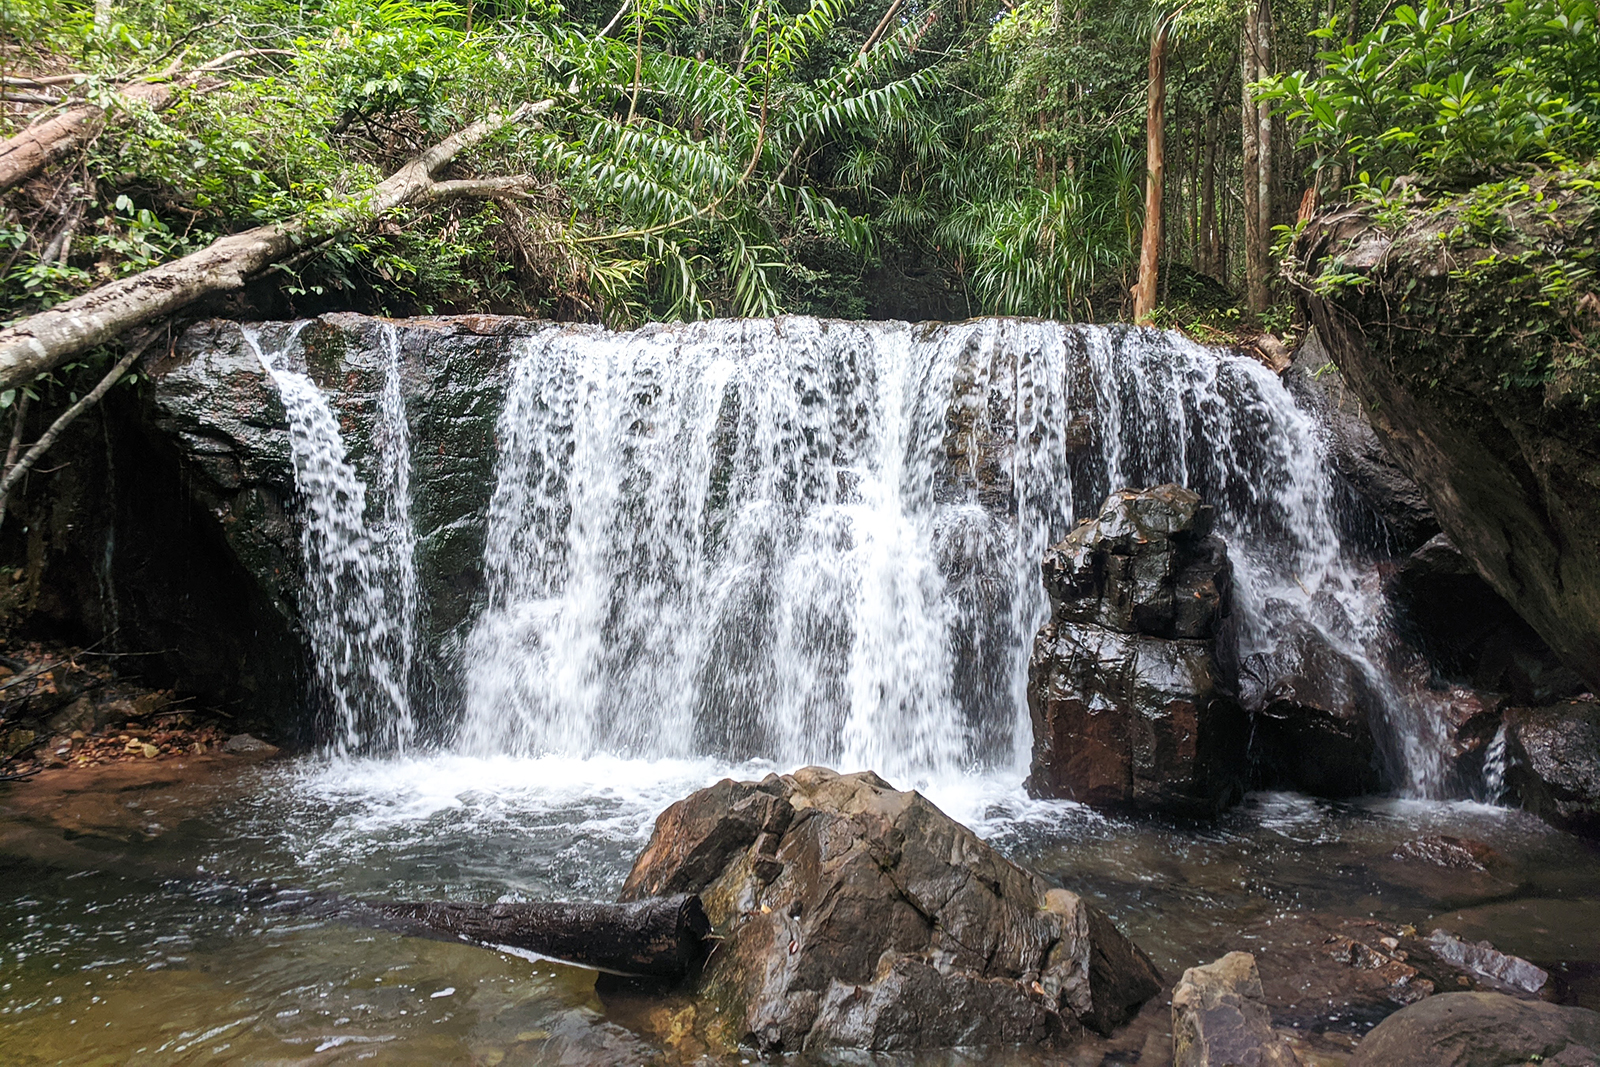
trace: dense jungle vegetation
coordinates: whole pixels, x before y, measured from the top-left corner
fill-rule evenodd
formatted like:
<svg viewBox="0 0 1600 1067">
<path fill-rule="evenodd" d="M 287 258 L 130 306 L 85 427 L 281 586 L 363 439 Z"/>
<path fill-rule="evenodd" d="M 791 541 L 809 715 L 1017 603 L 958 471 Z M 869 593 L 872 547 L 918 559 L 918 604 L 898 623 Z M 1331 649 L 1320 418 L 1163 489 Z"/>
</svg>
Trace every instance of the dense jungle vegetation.
<svg viewBox="0 0 1600 1067">
<path fill-rule="evenodd" d="M 498 311 L 624 324 L 653 319 L 790 311 L 849 317 L 1012 313 L 1101 321 L 1134 316 L 1200 331 L 1282 325 L 1287 315 L 1275 251 L 1317 204 L 1348 197 L 1386 204 L 1424 185 L 1458 190 L 1543 169 L 1574 173 L 1581 184 L 1600 141 L 1600 56 L 1593 0 L 1427 0 L 1419 7 L 1362 0 L 1106 0 L 569 0 L 335 0 L 329 3 L 4 0 L 4 135 L 14 137 L 81 111 L 84 133 L 8 188 L 0 224 L 5 317 L 12 321 L 266 222 L 310 220 L 296 250 L 258 278 L 283 314 L 347 307 L 396 313 Z M 548 108 L 499 127 L 448 164 L 453 187 L 353 221 L 368 190 L 415 155 L 475 121 L 538 100 Z M 1152 298 L 1135 307 L 1142 244 Z"/>
</svg>

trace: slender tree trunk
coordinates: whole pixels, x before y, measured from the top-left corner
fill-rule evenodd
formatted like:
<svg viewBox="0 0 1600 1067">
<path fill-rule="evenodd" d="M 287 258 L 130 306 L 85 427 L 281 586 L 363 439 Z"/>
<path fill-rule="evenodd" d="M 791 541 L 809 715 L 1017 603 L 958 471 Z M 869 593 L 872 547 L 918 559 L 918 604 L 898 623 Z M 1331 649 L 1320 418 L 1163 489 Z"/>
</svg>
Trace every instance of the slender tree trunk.
<svg viewBox="0 0 1600 1067">
<path fill-rule="evenodd" d="M 1269 301 L 1270 244 L 1273 190 L 1272 169 L 1272 117 L 1269 105 L 1255 103 L 1249 85 L 1271 72 L 1271 19 L 1269 0 L 1254 0 L 1247 9 L 1241 43 L 1241 117 L 1246 299 L 1248 310 L 1257 313 L 1264 311 Z"/>
<path fill-rule="evenodd" d="M 1148 71 L 1147 116 L 1147 170 L 1145 190 L 1145 214 L 1141 248 L 1139 276 L 1134 291 L 1134 322 L 1147 322 L 1155 309 L 1160 253 L 1163 241 L 1163 217 L 1165 154 L 1166 53 L 1171 19 L 1163 16 L 1152 34 Z"/>
<path fill-rule="evenodd" d="M 1260 244 L 1257 252 L 1261 270 L 1261 311 L 1270 303 L 1270 284 L 1273 272 L 1271 257 L 1272 230 L 1278 193 L 1274 146 L 1274 116 L 1269 103 L 1262 102 L 1257 105 L 1258 137 L 1258 209 L 1260 216 L 1258 227 Z M 1274 32 L 1270 0 L 1259 0 L 1257 24 L 1257 79 L 1266 78 L 1276 71 L 1273 60 Z"/>
<path fill-rule="evenodd" d="M 1215 277 L 1222 276 L 1219 251 L 1220 238 L 1216 208 L 1215 187 L 1218 116 L 1210 115 L 1206 120 L 1204 154 L 1201 173 L 1199 197 L 1200 203 L 1200 249 L 1201 264 L 1198 268 L 1200 272 Z"/>
<path fill-rule="evenodd" d="M 410 201 L 470 196 L 505 195 L 523 190 L 532 180 L 520 177 L 438 182 L 432 176 L 463 150 L 477 144 L 504 126 L 549 109 L 554 101 L 524 104 L 509 115 L 493 115 L 472 124 L 424 152 L 345 208 L 314 217 L 301 216 L 223 237 L 198 252 L 105 285 L 0 330 L 0 389 L 12 388 L 134 328 L 170 314 L 206 295 L 241 288 L 246 282 L 294 252 L 327 237 L 362 224 Z"/>
<path fill-rule="evenodd" d="M 26 391 L 21 391 L 16 396 L 13 430 L 8 449 L 4 460 L 3 473 L 7 480 L 18 462 L 29 407 L 30 397 Z M 0 495 L 0 524 L 3 524 L 9 502 L 7 497 Z"/>
</svg>

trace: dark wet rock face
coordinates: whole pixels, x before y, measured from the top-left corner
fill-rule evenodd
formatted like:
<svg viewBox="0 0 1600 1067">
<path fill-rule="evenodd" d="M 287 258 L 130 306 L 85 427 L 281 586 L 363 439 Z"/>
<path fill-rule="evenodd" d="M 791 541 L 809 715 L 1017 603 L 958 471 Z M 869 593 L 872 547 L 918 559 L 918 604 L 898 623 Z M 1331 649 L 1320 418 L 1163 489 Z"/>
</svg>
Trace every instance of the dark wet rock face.
<svg viewBox="0 0 1600 1067">
<path fill-rule="evenodd" d="M 1052 616 L 1036 638 L 1030 665 L 1028 691 L 1035 741 L 1029 788 L 1035 795 L 1066 798 L 1105 807 L 1213 807 L 1235 789 L 1245 742 L 1243 717 L 1221 681 L 1215 642 L 1228 609 L 1231 571 L 1221 539 L 1210 533 L 1212 510 L 1192 491 L 1169 484 L 1148 490 L 1112 493 L 1096 519 L 1083 524 L 1047 554 L 1043 567 Z"/>
<path fill-rule="evenodd" d="M 1504 719 L 1507 732 L 1507 763 L 1505 778 L 1509 799 L 1557 826 L 1592 836 L 1600 836 L 1600 703 L 1590 700 L 1566 702 L 1546 707 L 1508 709 Z"/>
<path fill-rule="evenodd" d="M 1421 487 L 1443 530 L 1478 572 L 1591 688 L 1600 687 L 1600 467 L 1600 433 L 1586 398 L 1595 385 L 1583 342 L 1555 343 L 1551 337 L 1592 333 L 1595 317 L 1558 326 L 1558 307 L 1540 295 L 1538 272 L 1498 278 L 1486 264 L 1508 264 L 1521 250 L 1537 257 L 1548 247 L 1573 247 L 1594 237 L 1600 218 L 1578 197 L 1563 196 L 1548 212 L 1508 206 L 1495 224 L 1463 219 L 1472 208 L 1462 199 L 1419 210 L 1399 232 L 1352 208 L 1313 220 L 1293 248 L 1304 279 L 1297 298 L 1349 387 L 1369 410 L 1374 427 L 1401 468 Z M 1518 246 L 1474 247 L 1469 236 L 1504 223 Z M 1315 278 L 1332 263 L 1345 277 L 1360 276 L 1366 284 L 1318 287 Z M 1550 327 L 1528 328 L 1523 319 L 1529 315 Z"/>
<path fill-rule="evenodd" d="M 375 443 L 373 439 L 386 368 L 386 330 L 393 329 L 410 432 L 418 574 L 426 591 L 421 653 L 415 665 L 414 692 L 454 673 L 437 669 L 467 617 L 480 580 L 484 508 L 492 488 L 493 429 L 504 391 L 504 376 L 518 336 L 547 326 L 514 319 L 471 317 L 396 323 L 355 315 L 331 315 L 300 326 L 280 323 L 259 327 L 258 345 L 269 354 L 283 348 L 290 364 L 304 370 L 327 390 L 353 463 L 368 484 L 374 484 Z M 301 579 L 299 528 L 286 415 L 274 387 L 238 324 L 219 321 L 194 326 L 182 336 L 174 353 L 154 366 L 145 421 L 171 455 L 167 462 L 181 472 L 183 490 L 235 567 L 247 574 L 264 609 L 254 627 L 275 636 L 269 647 L 282 669 L 302 665 L 297 600 Z M 205 641 L 174 640 L 169 644 L 191 660 L 190 676 L 270 674 L 207 662 L 210 651 Z M 249 696 L 255 704 L 282 705 L 280 723 L 297 717 L 306 693 L 302 683 L 276 695 L 262 690 Z M 195 622 L 225 635 L 239 629 L 226 616 L 207 618 L 203 611 Z"/>
<path fill-rule="evenodd" d="M 1153 965 L 1102 916 L 1075 895 L 1006 860 L 915 792 L 899 792 L 869 772 L 847 775 L 811 768 L 757 782 L 722 782 L 668 807 L 625 883 L 623 900 L 670 892 L 698 892 L 721 939 L 699 982 L 700 995 L 718 1008 L 706 1039 L 725 1048 L 742 1043 L 766 1053 L 832 1048 L 883 1050 L 1054 1043 L 1083 1029 L 1107 1032 L 1133 1015 L 1161 986 Z"/>
<path fill-rule="evenodd" d="M 1251 656 L 1238 665 L 1238 699 L 1254 715 L 1250 754 L 1256 779 L 1265 786 L 1296 788 L 1318 796 L 1343 797 L 1381 791 L 1385 784 L 1368 710 L 1380 702 L 1358 666 L 1329 646 L 1328 641 L 1301 621 L 1285 625 L 1270 658 Z"/>
<path fill-rule="evenodd" d="M 1300 405 L 1315 414 L 1327 432 L 1329 451 L 1336 472 L 1357 498 L 1381 519 L 1403 551 L 1417 547 L 1438 531 L 1438 523 L 1420 488 L 1400 467 L 1374 429 L 1368 411 L 1359 397 L 1350 389 L 1316 331 L 1312 329 L 1297 348 L 1282 380 Z"/>
<path fill-rule="evenodd" d="M 1299 1067 L 1301 1061 L 1290 1046 L 1273 1031 L 1254 957 L 1247 953 L 1232 952 L 1213 963 L 1185 971 L 1172 996 L 1174 1067 L 1221 1067 L 1250 1064 L 1254 1067 Z"/>
<path fill-rule="evenodd" d="M 1587 687 L 1578 674 L 1562 664 L 1541 638 L 1481 576 L 1444 533 L 1430 539 L 1401 562 L 1391 583 L 1391 597 L 1396 606 L 1401 630 L 1414 641 L 1440 675 L 1459 679 L 1479 690 L 1504 694 L 1515 704 L 1543 705 L 1579 694 Z"/>
<path fill-rule="evenodd" d="M 1351 1063 L 1353 1067 L 1475 1067 L 1538 1063 L 1568 1067 L 1590 1067 L 1600 1060 L 1600 1014 L 1586 1009 L 1518 999 L 1498 993 L 1472 992 L 1439 994 L 1406 1008 L 1384 1020 L 1361 1042 Z"/>
</svg>

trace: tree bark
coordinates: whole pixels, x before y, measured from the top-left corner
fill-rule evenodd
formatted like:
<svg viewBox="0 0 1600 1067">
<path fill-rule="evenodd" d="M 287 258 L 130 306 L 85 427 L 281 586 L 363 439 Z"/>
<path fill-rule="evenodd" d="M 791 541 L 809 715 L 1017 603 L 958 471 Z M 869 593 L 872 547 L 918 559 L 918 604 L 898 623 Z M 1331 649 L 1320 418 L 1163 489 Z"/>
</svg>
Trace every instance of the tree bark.
<svg viewBox="0 0 1600 1067">
<path fill-rule="evenodd" d="M 1257 256 L 1258 264 L 1259 304 L 1256 311 L 1264 311 L 1270 302 L 1270 283 L 1273 273 L 1271 258 L 1272 229 L 1277 189 L 1274 162 L 1273 114 L 1269 103 L 1261 102 L 1257 106 L 1258 138 L 1258 183 L 1257 206 L 1259 215 Z M 1272 54 L 1274 46 L 1274 31 L 1270 0 L 1259 0 L 1256 30 L 1257 79 L 1266 78 L 1275 72 Z"/>
<path fill-rule="evenodd" d="M 1140 269 L 1134 293 L 1134 318 L 1137 323 L 1146 322 L 1154 312 L 1159 271 L 1159 255 L 1162 246 L 1165 156 L 1166 53 L 1171 21 L 1170 17 L 1163 16 L 1153 31 L 1149 55 L 1147 109 L 1147 170 L 1145 194 L 1145 215 L 1141 246 Z"/>
<path fill-rule="evenodd" d="M 1253 0 L 1247 8 L 1241 42 L 1241 127 L 1243 152 L 1242 179 L 1244 206 L 1246 301 L 1249 310 L 1258 314 L 1266 309 L 1269 299 L 1268 291 L 1272 208 L 1272 118 L 1270 107 L 1253 99 L 1249 85 L 1271 73 L 1271 14 L 1268 0 Z"/>
<path fill-rule="evenodd" d="M 134 328 L 171 314 L 203 296 L 241 288 L 252 278 L 306 244 L 352 228 L 411 201 L 465 196 L 500 195 L 527 185 L 530 179 L 514 178 L 435 182 L 432 175 L 460 153 L 507 125 L 550 109 L 552 100 L 524 104 L 507 115 L 490 115 L 419 154 L 394 174 L 342 208 L 313 217 L 305 215 L 226 236 L 195 253 L 105 285 L 0 330 L 0 389 L 12 388 Z"/>
<path fill-rule="evenodd" d="M 60 115 L 26 128 L 0 144 L 0 192 L 12 188 L 89 142 L 105 127 L 108 117 L 104 109 L 94 104 L 84 103 L 66 109 Z M 192 85 L 200 78 L 242 58 L 270 54 L 292 54 L 284 49 L 248 49 L 228 53 L 197 68 L 184 77 L 174 80 L 166 73 L 157 81 L 138 81 L 121 86 L 117 94 L 129 103 L 159 110 L 172 103 L 179 89 Z"/>
<path fill-rule="evenodd" d="M 1200 230 L 1199 248 L 1201 263 L 1198 269 L 1201 273 L 1216 277 L 1221 276 L 1218 249 L 1220 239 L 1215 196 L 1215 177 L 1218 118 L 1213 115 L 1206 118 L 1205 140 L 1199 192 Z"/>
<path fill-rule="evenodd" d="M 492 945 L 506 945 L 597 969 L 621 974 L 675 979 L 685 977 L 704 957 L 709 948 L 710 925 L 697 895 L 678 895 L 622 904 L 586 903 L 514 903 L 482 904 L 457 902 L 374 904 L 369 907 L 387 920 L 399 920 L 399 928 Z"/>
</svg>

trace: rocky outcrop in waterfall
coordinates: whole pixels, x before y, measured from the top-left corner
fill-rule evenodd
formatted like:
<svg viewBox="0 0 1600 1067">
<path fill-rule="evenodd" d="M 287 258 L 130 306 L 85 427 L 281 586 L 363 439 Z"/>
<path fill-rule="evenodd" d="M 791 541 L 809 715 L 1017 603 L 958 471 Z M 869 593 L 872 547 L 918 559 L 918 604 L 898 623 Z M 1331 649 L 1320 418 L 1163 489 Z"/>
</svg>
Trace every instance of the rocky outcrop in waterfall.
<svg viewBox="0 0 1600 1067">
<path fill-rule="evenodd" d="M 846 1048 L 894 1050 L 1056 1043 L 1086 1028 L 1105 1034 L 1126 1020 L 1161 987 L 1151 961 L 1102 915 L 1076 895 L 1007 860 L 914 791 L 898 791 L 870 772 L 845 775 L 814 767 L 756 782 L 725 781 L 679 801 L 659 816 L 650 843 L 636 861 L 622 894 L 624 900 L 681 892 L 699 893 L 720 940 L 698 983 L 699 993 L 716 1011 L 700 1013 L 711 1046 L 749 1045 L 768 1053 Z"/>
<path fill-rule="evenodd" d="M 1295 245 L 1298 301 L 1351 390 L 1360 398 L 1398 465 L 1421 487 L 1444 531 L 1479 573 L 1592 689 L 1600 688 L 1600 468 L 1600 431 L 1592 403 L 1600 393 L 1595 352 L 1600 346 L 1600 302 L 1582 270 L 1569 269 L 1568 254 L 1600 236 L 1600 216 L 1585 201 L 1536 177 L 1526 192 L 1489 203 L 1442 197 L 1397 226 L 1355 207 L 1313 220 Z"/>
<path fill-rule="evenodd" d="M 1541 707 L 1507 709 L 1504 718 L 1501 781 L 1507 799 L 1560 827 L 1592 836 L 1600 836 L 1600 704 L 1593 701 L 1572 701 Z"/>
<path fill-rule="evenodd" d="M 1213 808 L 1243 791 L 1247 725 L 1216 657 L 1216 640 L 1230 605 L 1231 570 L 1223 541 L 1211 533 L 1214 511 L 1193 492 L 1175 485 L 1112 493 L 1096 518 L 1085 522 L 1047 553 L 1042 567 L 1052 615 L 1036 637 L 1029 672 L 1029 705 L 1035 732 L 1029 788 L 1035 795 L 1071 799 L 1101 807 Z"/>
<path fill-rule="evenodd" d="M 501 398 L 508 343 L 541 325 L 520 320 L 480 317 L 409 321 L 402 331 L 379 319 L 355 315 L 332 315 L 303 324 L 270 324 L 255 328 L 218 320 L 187 330 L 173 352 L 154 366 L 144 422 L 171 447 L 189 500 L 268 606 L 254 627 L 276 635 L 277 648 L 303 646 L 302 593 L 307 581 L 300 542 L 306 504 L 297 497 L 287 413 L 262 360 L 279 358 L 337 395 L 335 410 L 351 461 L 367 486 L 381 486 L 379 428 L 388 360 L 396 359 L 411 437 L 410 474 L 419 489 L 412 514 L 418 563 L 429 574 L 424 622 L 424 653 L 413 666 L 418 686 L 450 679 L 435 656 L 466 617 L 478 586 L 483 532 L 477 517 L 486 505 L 491 479 L 493 429 Z M 281 726 L 304 716 L 306 689 L 296 686 L 279 695 L 258 693 L 258 700 L 283 704 Z M 188 616 L 222 634 L 238 629 L 221 604 Z M 207 644 L 174 641 L 175 654 L 203 661 Z M 166 580 L 163 575 L 126 573 L 123 581 L 147 584 Z M 221 667 L 197 662 L 191 674 Z M 382 546 L 356 546 L 375 555 Z M 289 661 L 305 661 L 302 650 Z"/>
</svg>

